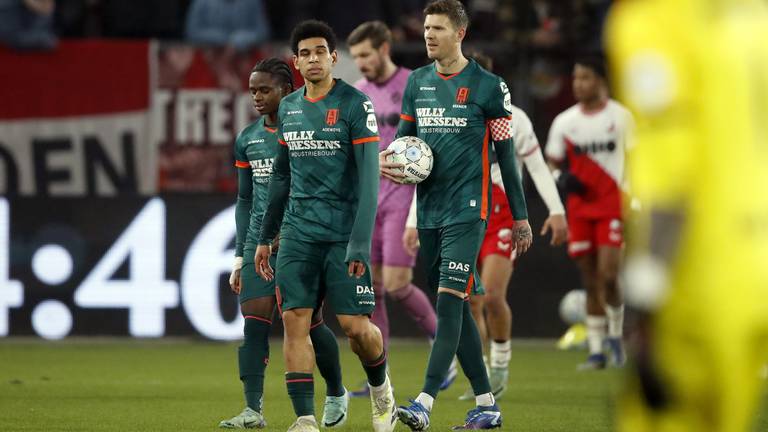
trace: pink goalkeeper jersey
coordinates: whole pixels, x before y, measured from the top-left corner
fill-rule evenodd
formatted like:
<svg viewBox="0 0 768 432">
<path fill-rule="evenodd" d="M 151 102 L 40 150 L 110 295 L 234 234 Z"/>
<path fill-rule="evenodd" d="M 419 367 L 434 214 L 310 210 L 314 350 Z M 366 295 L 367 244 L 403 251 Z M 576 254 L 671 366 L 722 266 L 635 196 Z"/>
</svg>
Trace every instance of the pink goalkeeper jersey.
<svg viewBox="0 0 768 432">
<path fill-rule="evenodd" d="M 380 150 L 385 150 L 394 138 L 400 118 L 403 93 L 411 70 L 400 66 L 388 81 L 381 84 L 369 81 L 363 77 L 353 85 L 368 96 L 373 103 L 377 118 L 380 140 L 379 144 Z M 415 186 L 407 186 L 398 184 L 381 177 L 378 199 L 379 213 L 383 208 L 408 210 L 415 190 Z"/>
</svg>

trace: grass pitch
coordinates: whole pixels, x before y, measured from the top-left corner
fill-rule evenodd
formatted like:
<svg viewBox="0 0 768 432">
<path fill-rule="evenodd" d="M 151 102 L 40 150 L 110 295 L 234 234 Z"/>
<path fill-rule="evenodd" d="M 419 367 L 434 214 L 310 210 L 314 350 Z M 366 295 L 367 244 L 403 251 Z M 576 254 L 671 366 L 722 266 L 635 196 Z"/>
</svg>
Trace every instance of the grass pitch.
<svg viewBox="0 0 768 432">
<path fill-rule="evenodd" d="M 143 341 L 123 340 L 44 342 L 33 340 L 7 340 L 0 342 L 0 431 L 215 431 L 220 420 L 238 414 L 244 405 L 240 383 L 237 377 L 236 343 L 227 344 L 182 340 Z M 518 342 L 513 344 L 513 355 L 510 367 L 510 389 L 500 402 L 504 416 L 504 430 L 590 432 L 612 430 L 613 397 L 620 387 L 621 373 L 615 370 L 577 374 L 574 366 L 585 357 L 583 352 L 561 352 L 554 349 L 552 342 Z M 404 404 L 420 390 L 428 354 L 427 342 L 394 340 L 390 350 L 390 368 L 398 404 Z M 280 340 L 273 340 L 265 387 L 265 413 L 268 423 L 267 430 L 285 431 L 294 418 L 282 377 L 284 371 Z M 450 389 L 440 394 L 433 413 L 431 430 L 442 431 L 462 422 L 466 412 L 474 403 L 456 400 L 469 384 L 461 376 Z M 350 407 L 350 419 L 340 431 L 370 431 L 370 401 L 353 398 Z M 364 377 L 362 368 L 345 343 L 341 343 L 345 386 L 353 389 Z M 325 387 L 318 372 L 316 378 L 316 411 L 319 420 Z M 768 419 L 763 413 L 755 430 L 768 430 Z M 407 431 L 406 426 L 398 425 L 396 430 Z"/>
</svg>

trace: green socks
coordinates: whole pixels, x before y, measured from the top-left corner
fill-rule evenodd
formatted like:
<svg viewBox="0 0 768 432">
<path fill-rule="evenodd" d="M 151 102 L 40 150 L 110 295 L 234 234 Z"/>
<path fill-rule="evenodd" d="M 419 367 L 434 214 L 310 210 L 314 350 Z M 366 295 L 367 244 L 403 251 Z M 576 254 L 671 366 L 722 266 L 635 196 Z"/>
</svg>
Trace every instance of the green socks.
<svg viewBox="0 0 768 432">
<path fill-rule="evenodd" d="M 314 415 L 314 406 L 313 402 L 314 392 L 314 383 L 312 373 L 288 372 L 285 375 L 287 391 L 294 407 L 294 411 L 297 417 Z"/>
<path fill-rule="evenodd" d="M 342 396 L 345 392 L 342 382 L 342 374 L 340 366 L 339 349 L 336 337 L 332 331 L 325 325 L 323 321 L 314 323 L 310 329 L 310 337 L 313 345 L 317 367 L 326 384 L 326 396 Z"/>
<path fill-rule="evenodd" d="M 446 376 L 458 346 L 462 331 L 462 319 L 464 300 L 452 294 L 443 292 L 438 294 L 436 311 L 437 317 L 437 330 L 429 359 L 423 392 L 435 398 L 439 390 L 440 385 Z M 482 348 L 477 348 L 478 355 L 482 356 Z M 482 357 L 480 363 L 482 367 Z"/>
<path fill-rule="evenodd" d="M 463 307 L 463 316 L 460 343 L 456 354 L 465 375 L 469 380 L 475 395 L 479 395 L 492 392 L 489 382 L 483 358 L 482 345 L 481 339 L 475 322 L 471 313 L 469 302 L 465 301 Z"/>
<path fill-rule="evenodd" d="M 271 321 L 260 317 L 247 316 L 245 320 L 243 344 L 238 348 L 238 358 L 240 378 L 243 383 L 246 402 L 247 406 L 254 410 L 261 412 L 261 404 L 263 393 L 264 373 L 269 360 L 269 334 L 271 326 Z"/>
</svg>

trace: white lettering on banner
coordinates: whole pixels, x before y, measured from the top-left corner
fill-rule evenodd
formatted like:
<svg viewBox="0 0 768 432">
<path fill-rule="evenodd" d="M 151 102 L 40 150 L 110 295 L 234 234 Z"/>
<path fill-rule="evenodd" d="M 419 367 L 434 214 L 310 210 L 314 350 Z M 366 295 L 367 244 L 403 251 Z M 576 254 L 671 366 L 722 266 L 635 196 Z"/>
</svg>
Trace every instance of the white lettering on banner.
<svg viewBox="0 0 768 432">
<path fill-rule="evenodd" d="M 187 89 L 178 91 L 158 90 L 153 93 L 152 103 L 153 131 L 153 141 L 163 145 L 173 144 L 180 145 L 231 145 L 237 133 L 252 121 L 254 112 L 250 96 L 246 93 L 234 94 L 228 91 L 215 89 L 195 90 Z"/>
<path fill-rule="evenodd" d="M 107 308 L 129 308 L 129 330 L 131 335 L 141 337 L 158 337 L 163 335 L 165 330 L 165 308 L 176 308 L 179 302 L 177 285 L 175 281 L 165 280 L 165 204 L 158 198 L 153 198 L 145 206 L 78 287 L 74 295 L 75 304 L 82 307 Z M 126 260 L 130 260 L 128 280 L 113 280 L 113 275 Z"/>
<path fill-rule="evenodd" d="M 9 335 L 9 324 L 8 309 L 20 307 L 23 305 L 24 294 L 21 282 L 9 279 L 9 269 L 10 241 L 9 237 L 10 227 L 10 214 L 8 202 L 5 198 L 0 198 L 0 337 Z"/>
<path fill-rule="evenodd" d="M 0 121 L 0 194 L 71 196 L 93 195 L 112 196 L 122 193 L 137 194 L 151 194 L 156 191 L 157 175 L 157 154 L 155 144 L 151 143 L 148 131 L 148 114 L 144 112 L 115 114 L 58 119 L 30 119 L 7 121 Z"/>
<path fill-rule="evenodd" d="M 235 206 L 231 206 L 217 215 L 207 223 L 193 241 L 184 260 L 181 273 L 181 293 L 183 307 L 188 318 L 197 331 L 208 338 L 230 340 L 242 338 L 243 318 L 238 312 L 233 321 L 227 322 L 222 318 L 219 301 L 219 285 L 221 274 L 230 272 L 235 251 L 229 247 L 235 234 L 235 226 L 232 222 L 235 217 Z"/>
</svg>

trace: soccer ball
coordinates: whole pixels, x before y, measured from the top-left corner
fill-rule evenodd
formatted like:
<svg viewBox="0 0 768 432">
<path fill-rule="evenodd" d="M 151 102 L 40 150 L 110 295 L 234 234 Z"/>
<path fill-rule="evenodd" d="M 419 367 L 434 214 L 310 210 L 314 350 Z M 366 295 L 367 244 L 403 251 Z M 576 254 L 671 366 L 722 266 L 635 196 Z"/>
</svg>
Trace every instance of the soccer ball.
<svg viewBox="0 0 768 432">
<path fill-rule="evenodd" d="M 387 162 L 401 163 L 404 164 L 403 172 L 405 176 L 401 181 L 402 184 L 415 184 L 419 183 L 427 178 L 432 170 L 433 162 L 433 155 L 430 147 L 421 138 L 410 136 L 404 136 L 393 141 L 389 145 L 387 149 L 395 152 L 387 156 Z"/>
<path fill-rule="evenodd" d="M 586 292 L 583 290 L 571 290 L 563 296 L 559 306 L 559 313 L 562 320 L 568 324 L 584 323 L 586 316 Z"/>
</svg>

